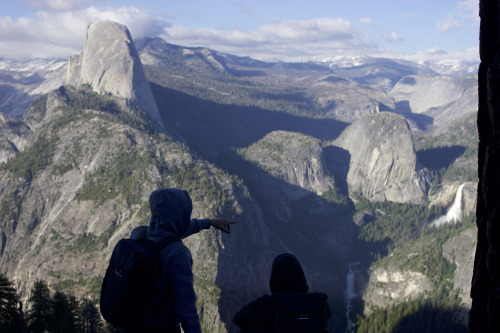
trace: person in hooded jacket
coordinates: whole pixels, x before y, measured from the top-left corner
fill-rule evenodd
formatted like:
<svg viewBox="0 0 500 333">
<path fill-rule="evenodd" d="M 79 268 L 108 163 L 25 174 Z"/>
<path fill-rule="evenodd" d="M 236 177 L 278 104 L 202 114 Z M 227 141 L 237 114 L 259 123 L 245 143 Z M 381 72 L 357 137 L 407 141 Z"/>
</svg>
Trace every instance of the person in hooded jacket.
<svg viewBox="0 0 500 333">
<path fill-rule="evenodd" d="M 241 328 L 241 333 L 280 333 L 275 331 L 275 316 L 273 296 L 284 294 L 294 294 L 307 293 L 309 289 L 307 281 L 300 263 L 294 254 L 284 253 L 276 257 L 273 261 L 269 285 L 272 296 L 265 295 L 251 302 L 236 313 L 232 322 Z M 331 315 L 330 309 L 327 302 L 325 302 L 322 315 L 321 322 L 322 332 L 327 332 L 328 321 Z"/>
<path fill-rule="evenodd" d="M 230 225 L 236 223 L 220 219 L 191 219 L 192 207 L 192 201 L 187 191 L 179 189 L 166 188 L 153 191 L 149 199 L 151 214 L 150 223 L 144 236 L 157 247 L 162 249 L 160 253 L 161 263 L 161 269 L 159 273 L 157 290 L 158 294 L 156 301 L 158 310 L 153 321 L 154 332 L 180 332 L 180 325 L 185 333 L 201 333 L 200 321 L 196 306 L 196 296 L 193 285 L 192 258 L 189 250 L 180 240 L 205 229 L 209 229 L 211 226 L 230 234 Z M 143 238 L 145 230 L 143 226 L 134 229 L 130 238 Z M 165 248 L 163 244 L 168 244 Z"/>
</svg>

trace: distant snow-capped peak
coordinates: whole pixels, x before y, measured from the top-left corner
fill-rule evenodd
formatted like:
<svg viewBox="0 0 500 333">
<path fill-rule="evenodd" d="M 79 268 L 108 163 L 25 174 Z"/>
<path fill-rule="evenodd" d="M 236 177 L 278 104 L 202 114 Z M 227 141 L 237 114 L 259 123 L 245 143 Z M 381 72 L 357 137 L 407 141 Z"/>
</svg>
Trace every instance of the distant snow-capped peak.
<svg viewBox="0 0 500 333">
<path fill-rule="evenodd" d="M 58 59 L 34 59 L 26 60 L 4 59 L 0 59 L 0 70 L 20 72 L 51 72 L 56 70 L 60 68 L 66 64 L 68 60 Z"/>
<path fill-rule="evenodd" d="M 416 61 L 412 59 L 397 59 L 388 58 L 395 61 L 399 61 L 412 62 L 422 68 L 430 69 L 435 72 L 442 75 L 458 76 L 461 75 L 472 75 L 478 72 L 479 61 L 474 61 L 455 59 L 431 60 L 424 60 Z M 348 68 L 361 66 L 373 62 L 376 58 L 365 56 L 332 56 L 330 57 L 314 57 L 309 61 L 328 64 L 332 69 L 339 68 Z M 379 58 L 382 59 L 388 59 L 386 58 Z"/>
<path fill-rule="evenodd" d="M 360 66 L 366 63 L 369 57 L 365 56 L 333 56 L 329 57 L 315 57 L 310 60 L 314 62 L 325 63 L 329 63 L 331 68 L 346 68 Z"/>
<path fill-rule="evenodd" d="M 478 73 L 479 62 L 472 61 L 454 60 L 445 60 L 441 61 L 433 61 L 423 62 L 423 64 L 429 67 L 433 70 L 440 74 L 445 75 L 449 75 L 453 76 L 456 75 L 472 75 Z"/>
</svg>

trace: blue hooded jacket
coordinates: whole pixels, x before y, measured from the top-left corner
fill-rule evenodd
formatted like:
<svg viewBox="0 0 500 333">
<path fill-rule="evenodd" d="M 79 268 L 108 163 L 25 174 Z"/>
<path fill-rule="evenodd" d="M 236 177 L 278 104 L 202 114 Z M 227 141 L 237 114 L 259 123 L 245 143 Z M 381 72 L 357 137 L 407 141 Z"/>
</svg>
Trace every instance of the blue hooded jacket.
<svg viewBox="0 0 500 333">
<path fill-rule="evenodd" d="M 202 333 L 196 305 L 196 296 L 193 286 L 192 257 L 188 248 L 181 242 L 173 242 L 163 249 L 160 253 L 162 267 L 158 288 L 159 296 L 158 303 L 162 304 L 154 321 L 154 325 L 168 326 L 171 315 L 172 301 L 164 299 L 171 295 L 177 322 L 181 324 L 184 332 L 189 333 Z M 166 188 L 155 190 L 151 195 L 149 200 L 151 213 L 152 214 L 146 237 L 156 245 L 160 247 L 166 238 L 180 240 L 201 230 L 210 228 L 210 219 L 191 220 L 192 202 L 187 191 L 178 189 Z"/>
</svg>

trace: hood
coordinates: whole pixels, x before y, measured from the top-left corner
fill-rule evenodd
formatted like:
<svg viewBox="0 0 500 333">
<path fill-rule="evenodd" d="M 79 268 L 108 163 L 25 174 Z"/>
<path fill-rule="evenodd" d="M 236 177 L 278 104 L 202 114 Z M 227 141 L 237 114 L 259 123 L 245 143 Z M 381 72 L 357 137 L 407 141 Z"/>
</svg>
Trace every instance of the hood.
<svg viewBox="0 0 500 333">
<path fill-rule="evenodd" d="M 180 240 L 187 230 L 189 226 L 192 209 L 192 201 L 187 191 L 185 190 L 170 188 L 166 188 L 153 191 L 149 199 L 151 214 L 150 223 L 147 232 L 147 239 L 151 240 L 153 243 L 158 244 L 167 237 Z"/>
<path fill-rule="evenodd" d="M 147 231 L 148 226 L 144 225 L 137 227 L 134 229 L 132 231 L 130 235 L 130 239 L 139 240 L 144 240 L 146 239 Z"/>
<path fill-rule="evenodd" d="M 276 257 L 272 265 L 271 275 L 269 284 L 271 293 L 284 292 L 307 292 L 309 288 L 303 271 L 299 261 L 293 254 L 285 253 Z"/>
</svg>

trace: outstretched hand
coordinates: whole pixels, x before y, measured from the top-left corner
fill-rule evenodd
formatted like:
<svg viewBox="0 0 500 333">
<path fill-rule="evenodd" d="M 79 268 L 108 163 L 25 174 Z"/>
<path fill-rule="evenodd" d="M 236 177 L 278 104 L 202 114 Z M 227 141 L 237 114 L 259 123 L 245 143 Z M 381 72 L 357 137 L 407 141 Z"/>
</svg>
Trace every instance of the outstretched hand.
<svg viewBox="0 0 500 333">
<path fill-rule="evenodd" d="M 215 227 L 215 228 L 220 230 L 226 233 L 231 233 L 230 230 L 230 226 L 231 224 L 235 224 L 238 222 L 234 222 L 221 219 L 210 219 L 211 226 Z"/>
</svg>

